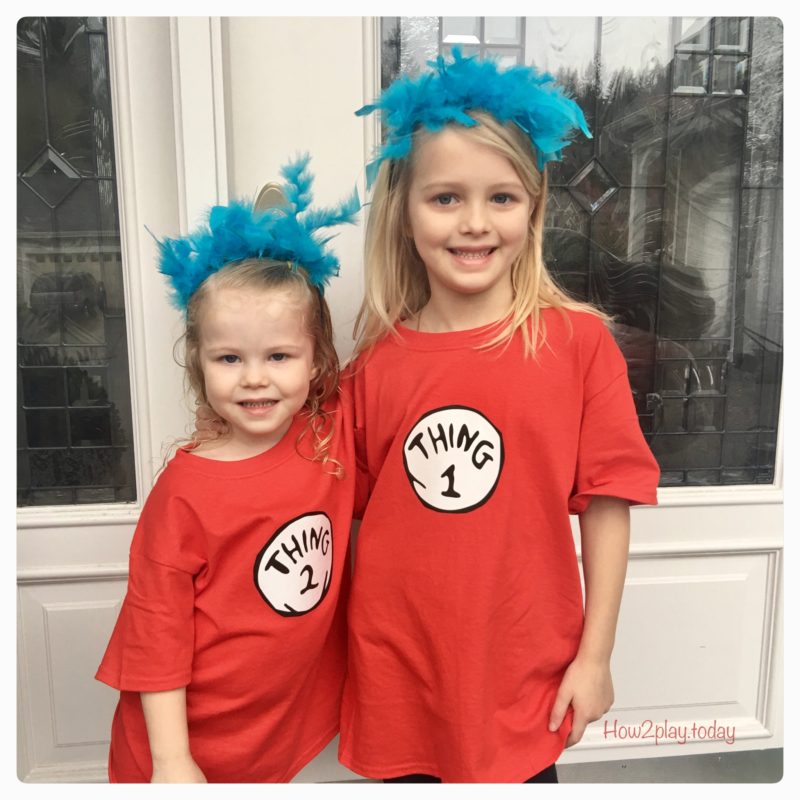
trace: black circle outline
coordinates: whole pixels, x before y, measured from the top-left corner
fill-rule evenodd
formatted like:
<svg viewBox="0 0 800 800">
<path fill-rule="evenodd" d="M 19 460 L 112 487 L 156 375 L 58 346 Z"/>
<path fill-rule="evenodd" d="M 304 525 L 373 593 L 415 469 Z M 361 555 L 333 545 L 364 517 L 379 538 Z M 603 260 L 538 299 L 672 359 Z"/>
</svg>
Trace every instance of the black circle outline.
<svg viewBox="0 0 800 800">
<path fill-rule="evenodd" d="M 333 581 L 334 563 L 334 526 L 328 514 L 323 511 L 311 511 L 302 514 L 286 522 L 275 532 L 261 549 L 255 559 L 253 570 L 253 579 L 258 592 L 269 607 L 282 616 L 289 617 L 304 616 L 318 607 L 326 597 Z M 258 580 L 259 567 L 262 557 L 275 539 L 289 526 L 307 516 L 323 515 L 329 521 L 331 537 L 331 571 L 327 587 L 325 587 L 319 599 L 315 605 L 304 611 L 287 611 L 276 608 L 261 590 Z"/>
<path fill-rule="evenodd" d="M 403 442 L 402 452 L 404 468 L 411 487 L 414 494 L 425 507 L 437 512 L 450 514 L 467 513 L 485 504 L 492 496 L 496 488 L 503 470 L 505 455 L 505 446 L 502 432 L 486 415 L 474 408 L 463 405 L 448 405 L 431 410 L 420 416 L 410 429 Z M 467 410 L 477 414 L 485 420 L 498 434 L 501 447 L 497 478 L 490 489 L 481 501 L 471 506 L 461 509 L 444 509 L 438 508 L 428 503 L 419 495 L 414 487 L 414 479 L 408 466 L 405 447 L 411 433 L 426 417 L 444 410 Z"/>
</svg>

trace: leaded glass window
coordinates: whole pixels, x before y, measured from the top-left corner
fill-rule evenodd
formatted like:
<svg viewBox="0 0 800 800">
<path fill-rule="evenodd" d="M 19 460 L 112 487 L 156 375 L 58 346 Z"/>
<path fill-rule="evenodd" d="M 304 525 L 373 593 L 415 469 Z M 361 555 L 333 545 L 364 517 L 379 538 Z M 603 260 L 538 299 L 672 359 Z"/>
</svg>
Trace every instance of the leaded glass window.
<svg viewBox="0 0 800 800">
<path fill-rule="evenodd" d="M 17 294 L 18 321 L 18 504 L 22 506 L 63 505 L 132 501 L 136 499 L 129 374 L 110 94 L 107 32 L 104 18 L 84 17 L 58 18 L 23 18 L 17 23 L 18 87 L 18 257 Z"/>
<path fill-rule="evenodd" d="M 591 140 L 579 137 L 560 163 L 549 165 L 550 192 L 545 243 L 545 260 L 560 283 L 578 297 L 591 300 L 616 316 L 615 335 L 626 356 L 641 427 L 662 468 L 663 486 L 773 483 L 782 364 L 782 167 L 783 37 L 780 19 L 763 17 L 551 17 L 505 18 L 389 18 L 382 19 L 382 79 L 384 87 L 400 72 L 412 72 L 456 42 L 479 56 L 491 51 L 495 19 L 507 41 L 520 31 L 519 41 L 501 46 L 519 49 L 518 59 L 554 74 L 580 103 L 594 136 Z"/>
</svg>

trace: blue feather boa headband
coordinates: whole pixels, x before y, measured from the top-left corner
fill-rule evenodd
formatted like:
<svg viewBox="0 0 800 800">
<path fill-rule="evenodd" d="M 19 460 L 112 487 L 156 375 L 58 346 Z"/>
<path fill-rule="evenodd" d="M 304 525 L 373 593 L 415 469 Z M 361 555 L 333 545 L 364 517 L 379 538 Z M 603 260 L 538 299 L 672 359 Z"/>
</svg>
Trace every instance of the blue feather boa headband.
<svg viewBox="0 0 800 800">
<path fill-rule="evenodd" d="M 330 278 L 339 274 L 339 260 L 325 248 L 332 236 L 317 236 L 318 230 L 346 223 L 353 223 L 361 205 L 355 189 L 351 195 L 333 208 L 309 209 L 313 177 L 307 168 L 310 158 L 307 153 L 282 167 L 281 174 L 286 182 L 283 187 L 286 205 L 262 210 L 255 209 L 253 201 L 234 201 L 226 206 L 214 206 L 208 211 L 207 222 L 184 238 L 157 240 L 160 252 L 159 271 L 167 276 L 171 285 L 173 305 L 185 312 L 190 298 L 204 280 L 228 264 L 251 258 L 261 258 L 289 262 L 294 268 L 302 266 L 310 283 L 323 291 Z"/>
<path fill-rule="evenodd" d="M 581 108 L 556 85 L 552 75 L 537 72 L 532 66 L 516 65 L 501 71 L 493 59 L 480 60 L 477 56 L 463 57 L 459 47 L 452 47 L 453 60 L 448 63 L 442 55 L 427 64 L 434 69 L 415 78 L 403 76 L 394 81 L 373 104 L 364 106 L 354 113 L 360 117 L 379 110 L 387 132 L 387 142 L 378 149 L 377 157 L 367 165 L 367 183 L 371 186 L 383 161 L 404 159 L 411 153 L 413 132 L 420 125 L 432 131 L 439 131 L 450 121 L 469 127 L 479 124 L 466 113 L 471 110 L 487 112 L 503 123 L 511 121 L 527 134 L 535 148 L 539 170 L 543 169 L 546 162 L 561 160 L 561 150 L 570 143 L 569 136 L 575 128 L 592 138 Z"/>
</svg>

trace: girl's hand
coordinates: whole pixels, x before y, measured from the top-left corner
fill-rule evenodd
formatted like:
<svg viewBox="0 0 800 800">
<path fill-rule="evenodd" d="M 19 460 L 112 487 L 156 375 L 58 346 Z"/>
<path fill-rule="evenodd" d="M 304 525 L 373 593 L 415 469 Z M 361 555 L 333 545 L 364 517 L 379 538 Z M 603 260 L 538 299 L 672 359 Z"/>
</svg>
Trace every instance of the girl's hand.
<svg viewBox="0 0 800 800">
<path fill-rule="evenodd" d="M 191 756 L 187 755 L 164 760 L 154 759 L 151 783 L 207 783 L 205 776 Z"/>
<path fill-rule="evenodd" d="M 567 669 L 561 682 L 551 714 L 549 728 L 551 732 L 559 728 L 571 704 L 573 709 L 573 722 L 571 731 L 566 742 L 566 747 L 570 747 L 580 741 L 588 723 L 598 720 L 610 709 L 614 699 L 614 694 L 609 662 L 605 659 L 595 660 L 578 656 Z"/>
</svg>

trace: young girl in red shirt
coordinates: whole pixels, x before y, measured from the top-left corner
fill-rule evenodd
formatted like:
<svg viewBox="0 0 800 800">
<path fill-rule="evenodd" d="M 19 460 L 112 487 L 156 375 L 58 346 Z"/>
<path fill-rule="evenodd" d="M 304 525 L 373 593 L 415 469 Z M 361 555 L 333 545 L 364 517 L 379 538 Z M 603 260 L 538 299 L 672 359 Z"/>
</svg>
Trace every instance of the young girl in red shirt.
<svg viewBox="0 0 800 800">
<path fill-rule="evenodd" d="M 498 782 L 556 781 L 554 762 L 613 702 L 610 660 L 627 561 L 630 504 L 655 502 L 659 469 L 640 432 L 623 357 L 598 309 L 570 298 L 554 283 L 542 260 L 542 241 L 547 195 L 546 161 L 558 159 L 573 127 L 589 133 L 580 109 L 546 77 L 523 65 L 502 71 L 493 62 L 464 57 L 455 48 L 452 61 L 441 58 L 417 78 L 399 78 L 366 113 L 380 110 L 388 139 L 367 175 L 375 181 L 366 240 L 366 297 L 357 321 L 357 357 L 350 368 L 356 412 L 356 449 L 371 492 L 359 533 L 349 613 L 348 675 L 342 706 L 340 761 L 351 769 L 370 778 L 407 781 Z M 585 610 L 569 515 L 579 514 L 586 593 Z"/>
<path fill-rule="evenodd" d="M 273 186 L 262 193 L 262 203 L 241 202 L 211 209 L 207 224 L 185 239 L 162 241 L 160 269 L 170 278 L 176 305 L 185 312 L 185 362 L 187 380 L 198 403 L 216 414 L 216 426 L 206 419 L 205 434 L 177 450 L 148 496 L 131 545 L 128 591 L 97 678 L 121 691 L 112 726 L 109 771 L 111 782 L 286 782 L 329 743 L 337 732 L 346 648 L 344 609 L 348 545 L 355 479 L 350 407 L 338 394 L 338 364 L 323 288 L 339 265 L 316 234 L 317 229 L 352 220 L 359 206 L 356 195 L 336 209 L 303 215 L 310 201 L 311 178 L 304 158 L 284 168 L 285 194 Z"/>
</svg>

